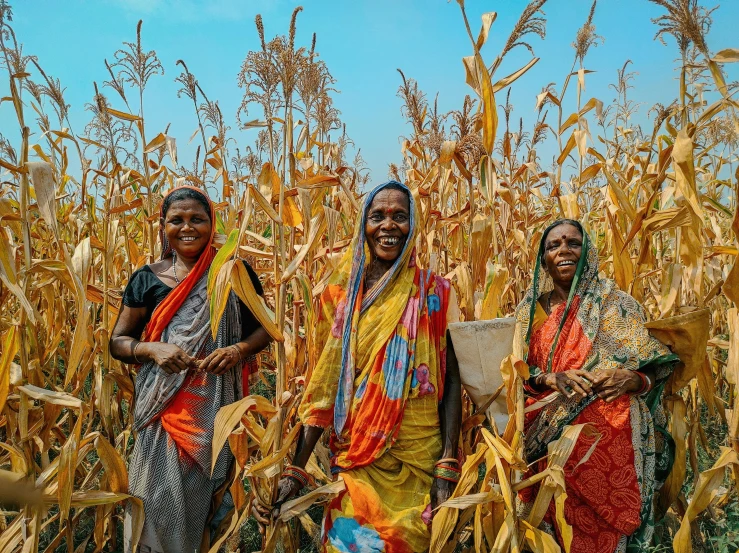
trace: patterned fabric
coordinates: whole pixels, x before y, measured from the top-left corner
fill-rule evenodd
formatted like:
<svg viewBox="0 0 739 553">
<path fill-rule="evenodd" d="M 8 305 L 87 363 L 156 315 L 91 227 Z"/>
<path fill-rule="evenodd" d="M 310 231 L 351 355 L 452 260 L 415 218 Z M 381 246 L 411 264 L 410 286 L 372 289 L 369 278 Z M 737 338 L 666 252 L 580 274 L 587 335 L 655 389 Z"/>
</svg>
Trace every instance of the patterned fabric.
<svg viewBox="0 0 739 553">
<path fill-rule="evenodd" d="M 213 531 L 233 504 L 228 493 L 214 512 L 212 503 L 217 490 L 225 480 L 232 461 L 232 456 L 226 444 L 220 452 L 211 476 L 211 445 L 215 416 L 220 408 L 242 397 L 248 362 L 221 375 L 192 370 L 168 375 L 152 360 L 139 367 L 135 384 L 135 402 L 133 410 L 133 428 L 137 436 L 129 466 L 129 493 L 143 501 L 145 518 L 139 551 L 146 553 L 200 552 L 206 527 Z M 164 299 L 155 310 L 144 334 L 145 339 L 175 344 L 188 354 L 202 360 L 215 350 L 238 342 L 243 335 L 238 298 L 231 292 L 214 341 L 210 332 L 207 278 L 208 265 L 200 269 L 200 278 L 190 285 L 186 298 L 169 299 L 186 284 L 197 268 Z M 131 507 L 126 510 L 124 540 L 125 551 L 131 552 Z M 200 259 L 212 260 L 210 245 Z"/>
<path fill-rule="evenodd" d="M 567 303 L 557 306 L 548 317 L 537 300 L 553 286 L 541 271 L 542 239 L 532 285 L 516 313 L 524 339 L 529 346 L 527 361 L 533 374 L 579 369 L 591 371 L 598 369 L 638 370 L 648 365 L 656 372 L 657 382 L 649 398 L 623 396 L 609 404 L 594 396 L 581 400 L 562 396 L 526 415 L 524 451 L 529 464 L 545 457 L 547 445 L 559 436 L 566 425 L 588 423 L 595 426 L 601 437 L 590 458 L 577 466 L 593 444 L 593 438 L 580 437 L 565 468 L 567 497 L 565 508 L 566 519 L 573 527 L 572 553 L 611 553 L 631 549 L 638 552 L 641 544 L 650 543 L 653 532 L 652 500 L 657 483 L 655 475 L 656 448 L 653 416 L 647 404 L 660 408 L 658 399 L 666 380 L 678 359 L 666 347 L 650 336 L 644 326 L 646 319 L 643 308 L 633 298 L 617 289 L 614 281 L 598 277 L 598 253 L 585 234 L 581 257 Z M 524 511 L 536 497 L 538 486 L 522 491 L 520 496 Z M 531 405 L 553 394 L 551 390 L 540 393 L 528 388 L 530 396 L 526 404 Z M 554 508 L 552 503 L 544 526 L 554 529 Z M 544 460 L 534 463 L 532 473 L 545 469 Z"/>
<path fill-rule="evenodd" d="M 411 230 L 401 255 L 391 270 L 369 291 L 363 289 L 365 260 L 368 255 L 364 228 L 368 210 L 375 196 L 387 183 L 368 194 L 353 242 L 321 296 L 322 309 L 317 324 L 317 344 L 325 346 L 306 389 L 299 413 L 304 424 L 331 429 L 332 470 L 346 482 L 347 488 L 327 506 L 323 529 L 324 551 L 363 551 L 408 552 L 428 549 L 430 533 L 421 516 L 428 503 L 434 463 L 439 459 L 442 449 L 438 408 L 444 390 L 447 314 L 450 308 L 451 286 L 448 281 L 418 267 L 413 253 L 418 215 L 411 199 Z"/>
</svg>

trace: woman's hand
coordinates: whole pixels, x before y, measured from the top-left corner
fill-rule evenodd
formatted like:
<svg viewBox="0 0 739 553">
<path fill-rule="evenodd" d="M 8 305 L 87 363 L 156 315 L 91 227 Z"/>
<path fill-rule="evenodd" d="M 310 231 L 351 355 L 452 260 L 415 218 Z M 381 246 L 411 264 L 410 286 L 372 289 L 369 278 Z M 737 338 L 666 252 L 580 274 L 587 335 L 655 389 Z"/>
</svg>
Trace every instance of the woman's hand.
<svg viewBox="0 0 739 553">
<path fill-rule="evenodd" d="M 591 373 L 593 391 L 598 395 L 598 397 L 609 403 L 614 401 L 623 395 L 636 392 L 641 388 L 642 383 L 640 377 L 634 371 L 622 369 L 599 369 Z"/>
<path fill-rule="evenodd" d="M 147 352 L 150 358 L 163 370 L 168 374 L 172 374 L 185 371 L 191 367 L 196 365 L 197 361 L 192 357 L 186 353 L 178 346 L 173 344 L 162 342 L 154 343 L 141 343 L 142 346 L 146 345 Z"/>
<path fill-rule="evenodd" d="M 583 399 L 592 393 L 593 379 L 593 374 L 582 370 L 568 370 L 563 372 L 547 373 L 541 377 L 541 384 L 556 391 L 558 391 L 567 397 L 579 396 L 580 399 Z"/>
<path fill-rule="evenodd" d="M 278 483 L 278 496 L 275 504 L 271 506 L 265 505 L 258 500 L 253 504 L 252 513 L 260 526 L 260 532 L 263 533 L 266 526 L 270 524 L 271 520 L 275 520 L 279 515 L 280 509 L 283 503 L 295 496 L 302 488 L 301 484 L 295 479 L 291 477 L 282 477 Z"/>
<path fill-rule="evenodd" d="M 206 372 L 210 372 L 216 375 L 222 375 L 236 365 L 241 361 L 241 356 L 234 346 L 228 346 L 226 347 L 217 349 L 200 362 L 198 367 L 200 371 Z"/>
<path fill-rule="evenodd" d="M 434 478 L 430 492 L 431 506 L 432 511 L 445 502 L 450 499 L 453 492 L 456 486 L 456 483 L 440 478 Z"/>
</svg>

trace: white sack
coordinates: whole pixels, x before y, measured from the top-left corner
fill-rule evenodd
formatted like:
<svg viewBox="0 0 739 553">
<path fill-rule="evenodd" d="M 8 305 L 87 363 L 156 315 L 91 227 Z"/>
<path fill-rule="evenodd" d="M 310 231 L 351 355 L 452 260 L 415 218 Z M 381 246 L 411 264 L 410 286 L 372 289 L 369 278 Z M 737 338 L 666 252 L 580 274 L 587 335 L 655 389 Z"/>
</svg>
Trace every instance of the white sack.
<svg viewBox="0 0 739 553">
<path fill-rule="evenodd" d="M 462 383 L 470 397 L 478 408 L 484 405 L 503 383 L 500 367 L 502 360 L 512 353 L 515 324 L 515 318 L 500 318 L 491 320 L 454 323 L 450 324 L 449 328 L 460 370 Z M 509 416 L 507 409 L 506 398 L 507 391 L 504 389 L 488 408 L 486 414 L 490 423 L 494 421 L 500 434 L 504 432 Z"/>
</svg>

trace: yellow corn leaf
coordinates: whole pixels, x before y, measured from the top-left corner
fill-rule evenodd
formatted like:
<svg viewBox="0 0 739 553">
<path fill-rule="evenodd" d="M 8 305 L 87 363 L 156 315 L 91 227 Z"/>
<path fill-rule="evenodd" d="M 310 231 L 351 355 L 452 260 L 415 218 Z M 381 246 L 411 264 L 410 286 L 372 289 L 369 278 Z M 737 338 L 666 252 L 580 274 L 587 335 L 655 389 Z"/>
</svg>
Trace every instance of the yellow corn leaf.
<svg viewBox="0 0 739 553">
<path fill-rule="evenodd" d="M 536 528 L 524 520 L 519 523 L 521 523 L 526 541 L 530 549 L 538 553 L 560 553 L 561 550 L 555 539 L 550 535 L 543 531 Z"/>
<path fill-rule="evenodd" d="M 562 205 L 564 217 L 577 220 L 580 219 L 580 209 L 578 203 L 578 195 L 574 193 L 572 194 L 568 194 L 560 197 Z"/>
<path fill-rule="evenodd" d="M 535 57 L 526 64 L 526 65 L 510 75 L 496 82 L 493 86 L 493 92 L 495 93 L 516 81 L 519 78 L 538 62 L 540 58 Z"/>
<path fill-rule="evenodd" d="M 632 261 L 623 241 L 623 235 L 616 219 L 607 209 L 606 212 L 610 223 L 612 242 L 612 257 L 614 277 L 619 287 L 622 291 L 627 291 L 634 278 L 634 269 Z"/>
<path fill-rule="evenodd" d="M 11 241 L 5 233 L 5 229 L 0 229 L 0 261 L 0 280 L 19 301 L 32 324 L 36 325 L 36 311 L 17 282 L 14 256 L 11 247 Z"/>
<path fill-rule="evenodd" d="M 95 439 L 94 444 L 98 455 L 104 468 L 108 481 L 108 486 L 111 492 L 125 494 L 128 490 L 128 475 L 125 463 L 118 452 L 108 440 L 100 436 Z"/>
<path fill-rule="evenodd" d="M 71 503 L 75 475 L 77 463 L 82 421 L 85 417 L 81 413 L 78 417 L 73 429 L 66 441 L 61 450 L 58 473 L 58 488 L 57 497 L 59 505 L 60 519 L 60 524 L 62 524 L 67 520 Z"/>
<path fill-rule="evenodd" d="M 666 400 L 667 409 L 671 411 L 670 428 L 670 433 L 675 443 L 675 461 L 669 476 L 660 492 L 659 497 L 660 510 L 665 513 L 667 510 L 677 498 L 683 485 L 686 472 L 686 438 L 688 426 L 686 419 L 686 415 L 687 409 L 684 400 L 678 396 L 671 396 L 675 399 L 670 399 Z"/>
<path fill-rule="evenodd" d="M 579 121 L 579 117 L 578 113 L 572 113 L 563 123 L 560 127 L 559 134 L 561 135 L 569 128 L 575 124 Z"/>
<path fill-rule="evenodd" d="M 490 553 L 507 553 L 510 551 L 509 547 L 514 533 L 517 532 L 516 525 L 513 512 L 509 511 L 506 511 L 506 515 L 503 523 L 501 526 L 499 531 L 496 536 Z M 538 553 L 539 553 L 539 550 L 533 550 Z"/>
<path fill-rule="evenodd" d="M 482 25 L 476 42 L 476 46 L 477 50 L 480 50 L 486 42 L 488 38 L 490 29 L 497 17 L 497 12 L 487 12 L 482 15 Z"/>
<path fill-rule="evenodd" d="M 739 254 L 735 259 L 732 267 L 722 287 L 723 294 L 736 305 L 739 305 Z"/>
<path fill-rule="evenodd" d="M 259 190 L 255 188 L 253 184 L 249 184 L 249 189 L 251 194 L 257 203 L 265 212 L 272 220 L 279 224 L 283 223 L 282 222 L 278 214 L 272 207 L 269 202 L 269 200 L 262 195 Z"/>
<path fill-rule="evenodd" d="M 59 233 L 57 223 L 56 202 L 55 198 L 56 192 L 51 164 L 44 162 L 29 162 L 27 165 L 33 184 L 40 213 L 43 218 L 58 240 Z"/>
<path fill-rule="evenodd" d="M 275 465 L 284 459 L 302 429 L 302 425 L 299 421 L 284 439 L 280 450 L 256 463 L 249 468 L 247 472 L 248 475 L 254 475 L 260 477 L 270 477 L 275 476 L 279 473 L 273 470 Z"/>
<path fill-rule="evenodd" d="M 297 182 L 297 187 L 307 189 L 340 185 L 341 179 L 334 175 L 319 175 Z"/>
<path fill-rule="evenodd" d="M 310 235 L 286 269 L 282 276 L 282 282 L 286 282 L 292 278 L 297 271 L 299 266 L 303 261 L 309 252 L 319 245 L 320 240 L 323 235 L 326 228 L 326 220 L 324 216 L 324 212 L 320 212 L 317 216 L 313 218 L 310 224 L 311 228 Z"/>
<path fill-rule="evenodd" d="M 508 268 L 504 265 L 498 264 L 493 264 L 491 260 L 488 260 L 486 268 L 486 274 L 483 301 L 480 316 L 480 320 L 488 320 L 496 318 L 498 314 L 503 288 L 508 280 L 509 274 Z"/>
<path fill-rule="evenodd" d="M 59 406 L 82 410 L 84 405 L 79 398 L 65 392 L 52 391 L 29 384 L 29 385 L 18 386 L 18 390 L 23 392 L 26 395 L 36 400 L 42 401 Z"/>
<path fill-rule="evenodd" d="M 652 233 L 664 230 L 672 229 L 691 224 L 692 220 L 690 209 L 686 207 L 675 208 L 660 210 L 653 215 L 645 219 L 643 223 L 644 233 Z"/>
<path fill-rule="evenodd" d="M 735 386 L 739 383 L 739 308 L 733 307 L 727 310 L 727 317 L 729 341 L 726 375 L 727 381 Z M 739 416 L 736 417 L 739 421 Z"/>
<path fill-rule="evenodd" d="M 483 426 L 480 430 L 484 439 L 488 446 L 507 462 L 513 468 L 523 471 L 527 470 L 527 466 L 526 462 L 519 458 L 510 445 L 498 437 L 494 435 Z"/>
<path fill-rule="evenodd" d="M 720 51 L 715 54 L 712 58 L 714 62 L 719 63 L 728 63 L 739 62 L 739 49 L 733 48 L 729 48 Z"/>
<path fill-rule="evenodd" d="M 316 489 L 307 494 L 284 503 L 280 509 L 279 517 L 284 523 L 306 511 L 309 507 L 318 502 L 323 502 L 336 496 L 347 488 L 342 478 L 336 481 L 323 486 Z"/>
<path fill-rule="evenodd" d="M 223 246 L 219 250 L 210 266 L 208 274 L 207 294 L 210 299 L 209 305 L 211 330 L 213 338 L 215 339 L 223 313 L 227 304 L 228 296 L 231 290 L 230 275 L 231 263 L 222 271 L 227 262 L 231 259 L 238 245 L 239 235 L 239 231 L 235 229 L 230 233 L 228 238 Z"/>
<path fill-rule="evenodd" d="M 117 118 L 127 121 L 140 121 L 141 117 L 128 113 L 116 110 L 106 106 L 105 110 L 109 114 Z"/>
<path fill-rule="evenodd" d="M 214 433 L 212 443 L 212 472 L 220 452 L 229 436 L 241 419 L 243 415 L 249 411 L 254 411 L 266 417 L 271 418 L 276 414 L 277 410 L 267 399 L 260 396 L 250 395 L 238 401 L 225 406 L 219 409 L 214 422 Z"/>
<path fill-rule="evenodd" d="M 166 144 L 166 136 L 162 133 L 160 133 L 146 145 L 144 149 L 144 153 L 150 153 L 160 148 Z"/>
<path fill-rule="evenodd" d="M 557 159 L 557 165 L 562 165 L 566 159 L 569 154 L 576 145 L 576 140 L 573 132 L 570 136 L 562 151 Z"/>
<path fill-rule="evenodd" d="M 483 107 L 483 114 L 482 118 L 483 130 L 483 146 L 488 155 L 492 155 L 494 148 L 498 121 L 497 112 L 497 108 L 490 74 L 478 51 L 475 56 L 478 77 L 481 87 Z"/>
<path fill-rule="evenodd" d="M 692 553 L 691 523 L 702 511 L 706 509 L 716 496 L 720 487 L 723 483 L 725 476 L 725 469 L 730 466 L 736 470 L 739 465 L 739 454 L 730 448 L 722 447 L 722 453 L 712 468 L 700 474 L 693 495 L 673 541 L 673 546 L 675 553 Z"/>
<path fill-rule="evenodd" d="M 672 311 L 679 292 L 682 279 L 682 273 L 683 265 L 674 263 L 668 265 L 663 274 L 663 278 L 661 296 L 659 303 L 660 314 L 664 316 Z"/>
<path fill-rule="evenodd" d="M 257 294 L 250 277 L 243 263 L 239 262 L 228 262 L 232 264 L 231 269 L 231 281 L 232 289 L 247 307 L 271 337 L 278 342 L 282 342 L 284 338 L 274 321 L 274 314 L 266 306 L 263 299 Z"/>
<path fill-rule="evenodd" d="M 605 168 L 603 172 L 609 183 L 609 195 L 613 204 L 619 207 L 627 216 L 629 220 L 634 221 L 636 218 L 636 213 L 627 195 L 622 188 L 608 170 Z"/>
<path fill-rule="evenodd" d="M 283 207 L 283 216 L 285 225 L 295 228 L 303 222 L 302 214 L 294 198 L 292 197 L 286 197 Z"/>
<path fill-rule="evenodd" d="M 10 370 L 11 364 L 19 348 L 20 342 L 17 326 L 11 326 L 2 336 L 2 350 L 0 353 L 0 412 L 2 412 L 9 393 L 10 379 Z"/>
</svg>

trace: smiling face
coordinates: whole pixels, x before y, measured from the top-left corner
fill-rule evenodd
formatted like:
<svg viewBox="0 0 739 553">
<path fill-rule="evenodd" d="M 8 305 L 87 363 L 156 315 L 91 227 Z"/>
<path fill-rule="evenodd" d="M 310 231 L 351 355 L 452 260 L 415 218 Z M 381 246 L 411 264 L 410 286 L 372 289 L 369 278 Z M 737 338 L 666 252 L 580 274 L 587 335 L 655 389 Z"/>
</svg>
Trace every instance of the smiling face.
<svg viewBox="0 0 739 553">
<path fill-rule="evenodd" d="M 557 226 L 550 231 L 545 240 L 543 266 L 552 279 L 554 283 L 569 289 L 572 283 L 582 251 L 583 237 L 579 229 L 573 225 L 565 223 Z"/>
<path fill-rule="evenodd" d="M 370 251 L 373 259 L 388 263 L 392 263 L 400 256 L 410 231 L 410 204 L 408 196 L 402 191 L 394 189 L 385 189 L 376 194 L 370 206 L 365 225 L 365 233 Z"/>
<path fill-rule="evenodd" d="M 186 260 L 195 259 L 199 256 L 208 244 L 211 232 L 212 223 L 209 214 L 205 209 L 202 203 L 194 199 L 191 198 L 173 201 L 166 213 L 163 221 L 165 234 L 171 246 L 180 257 Z"/>
</svg>

